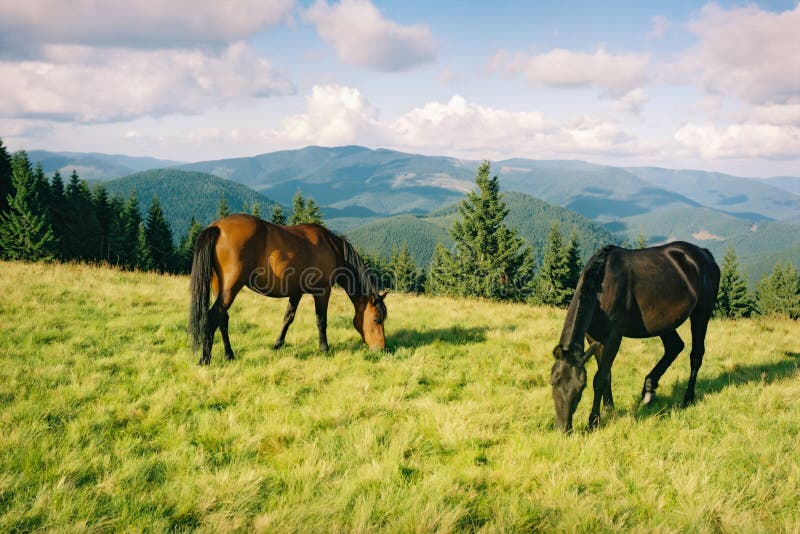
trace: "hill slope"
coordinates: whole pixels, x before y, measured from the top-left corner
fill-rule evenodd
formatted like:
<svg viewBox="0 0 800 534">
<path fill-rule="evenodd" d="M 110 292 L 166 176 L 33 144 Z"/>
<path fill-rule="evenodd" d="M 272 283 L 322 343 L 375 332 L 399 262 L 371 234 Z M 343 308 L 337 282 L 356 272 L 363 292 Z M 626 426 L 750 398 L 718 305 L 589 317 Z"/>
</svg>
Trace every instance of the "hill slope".
<svg viewBox="0 0 800 534">
<path fill-rule="evenodd" d="M 81 178 L 91 181 L 111 179 L 151 169 L 169 167 L 179 164 L 179 162 L 146 157 L 136 157 L 95 153 L 55 152 L 40 150 L 31 150 L 28 154 L 32 164 L 41 163 L 46 174 L 50 174 L 58 170 L 66 177 L 75 169 Z"/>
<path fill-rule="evenodd" d="M 690 170 L 676 170 L 647 167 L 626 169 L 631 173 L 655 185 L 683 195 L 705 206 L 737 216 L 753 220 L 766 219 L 786 219 L 796 217 L 800 212 L 800 195 L 788 194 L 786 190 L 775 187 L 770 181 L 736 177 L 720 173 Z"/>
<path fill-rule="evenodd" d="M 659 340 L 624 339 L 612 373 L 617 412 L 605 415 L 595 433 L 583 432 L 591 404 L 591 385 L 578 407 L 574 436 L 556 434 L 549 371 L 565 312 L 551 308 L 393 294 L 388 297 L 387 353 L 369 353 L 351 324 L 352 304 L 339 289 L 332 293 L 328 326 L 331 354 L 319 355 L 312 298 L 303 298 L 283 349 L 269 349 L 283 318 L 285 302 L 242 291 L 230 313 L 230 336 L 238 360 L 226 363 L 216 345 L 210 367 L 199 368 L 185 338 L 188 277 L 123 272 L 89 266 L 0 263 L 0 416 L 5 430 L 0 440 L 1 492 L 0 531 L 384 532 L 510 532 L 683 531 L 792 532 L 800 522 L 800 466 L 796 457 L 800 421 L 797 322 L 779 319 L 711 320 L 695 406 L 680 408 L 690 369 L 686 349 L 662 380 L 653 406 L 638 404 L 642 380 L 663 352 Z M 678 331 L 688 341 L 688 324 Z"/>
<path fill-rule="evenodd" d="M 269 198 L 238 183 L 207 174 L 170 169 L 160 169 L 146 171 L 103 183 L 111 195 L 119 194 L 127 196 L 135 190 L 144 215 L 154 196 L 158 197 L 176 240 L 187 231 L 192 217 L 205 226 L 216 219 L 220 199 L 224 196 L 231 212 L 250 212 L 255 204 L 259 204 L 263 216 L 267 216 L 275 203 Z"/>
</svg>

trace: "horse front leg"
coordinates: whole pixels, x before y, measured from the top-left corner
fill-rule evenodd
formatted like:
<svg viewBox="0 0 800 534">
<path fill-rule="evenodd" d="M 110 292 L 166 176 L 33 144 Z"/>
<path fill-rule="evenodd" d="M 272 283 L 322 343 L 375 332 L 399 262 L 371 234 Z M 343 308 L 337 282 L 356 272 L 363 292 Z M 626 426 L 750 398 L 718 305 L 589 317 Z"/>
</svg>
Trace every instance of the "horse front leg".
<svg viewBox="0 0 800 534">
<path fill-rule="evenodd" d="M 330 290 L 328 290 L 323 294 L 314 296 L 318 330 L 319 336 L 319 350 L 326 353 L 329 349 L 327 338 L 327 311 L 330 295 Z"/>
<path fill-rule="evenodd" d="M 610 400 L 613 407 L 613 399 L 611 399 L 611 367 L 618 351 L 621 341 L 621 336 L 612 333 L 602 341 L 603 355 L 598 364 L 598 370 L 594 377 L 593 382 L 594 395 L 592 409 L 589 418 L 588 426 L 591 431 L 598 426 L 600 421 L 600 410 L 601 400 L 606 397 L 606 403 Z"/>
<path fill-rule="evenodd" d="M 614 407 L 614 404 L 612 392 L 612 380 L 609 368 L 609 378 L 606 390 L 603 392 L 602 401 L 603 406 L 606 411 L 613 411 Z M 599 369 L 603 354 L 604 347 L 601 343 L 595 353 L 595 359 Z M 586 336 L 587 340 L 590 345 L 597 341 L 588 334 Z"/>
</svg>

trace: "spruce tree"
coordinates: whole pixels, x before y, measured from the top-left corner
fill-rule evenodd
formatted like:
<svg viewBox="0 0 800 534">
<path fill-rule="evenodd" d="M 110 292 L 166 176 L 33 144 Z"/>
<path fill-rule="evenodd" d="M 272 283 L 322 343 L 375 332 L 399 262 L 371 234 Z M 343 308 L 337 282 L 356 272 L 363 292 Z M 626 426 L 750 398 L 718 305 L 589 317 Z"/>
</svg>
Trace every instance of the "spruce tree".
<svg viewBox="0 0 800 534">
<path fill-rule="evenodd" d="M 761 313 L 767 315 L 779 314 L 788 316 L 793 319 L 800 319 L 800 277 L 796 268 L 790 263 L 783 264 L 779 262 L 775 266 L 772 272 L 758 283 L 757 290 L 758 308 Z"/>
<path fill-rule="evenodd" d="M 220 199 L 217 214 L 217 218 L 220 219 L 230 215 L 230 210 L 226 198 L 223 194 Z"/>
<path fill-rule="evenodd" d="M 569 294 L 571 299 L 577 286 L 581 274 L 583 269 L 583 264 L 581 257 L 580 242 L 579 244 L 577 229 L 573 227 L 570 238 L 565 250 L 565 257 L 568 270 L 568 274 L 565 280 L 565 287 L 570 289 Z"/>
<path fill-rule="evenodd" d="M 456 295 L 459 282 L 456 271 L 456 266 L 453 259 L 453 255 L 439 242 L 435 247 L 429 268 L 425 288 L 426 292 L 434 294 Z"/>
<path fill-rule="evenodd" d="M 142 271 L 149 271 L 155 268 L 144 225 L 140 225 L 137 230 L 137 234 L 135 252 L 135 262 L 132 267 Z"/>
<path fill-rule="evenodd" d="M 289 220 L 289 225 L 296 225 L 304 223 L 305 221 L 306 202 L 300 190 L 298 190 L 293 198 L 292 209 L 292 213 Z"/>
<path fill-rule="evenodd" d="M 98 248 L 95 254 L 99 260 L 110 262 L 111 247 L 110 243 L 111 209 L 107 190 L 103 185 L 97 185 L 93 192 L 92 199 L 93 209 L 97 223 L 97 232 L 95 242 Z"/>
<path fill-rule="evenodd" d="M 270 221 L 275 224 L 282 225 L 287 225 L 287 219 L 285 214 L 282 208 L 278 203 L 273 208 L 270 218 Z"/>
<path fill-rule="evenodd" d="M 26 152 L 21 151 L 14 154 L 11 159 L 13 195 L 8 198 L 8 210 L 0 215 L 0 254 L 8 259 L 34 261 L 52 259 L 56 253 L 56 242 L 47 213 L 47 206 L 39 176 L 35 175 Z"/>
<path fill-rule="evenodd" d="M 134 190 L 126 202 L 123 213 L 122 229 L 123 231 L 123 240 L 127 245 L 125 249 L 121 251 L 121 263 L 125 268 L 130 269 L 139 268 L 143 271 L 151 267 L 141 268 L 140 254 L 143 252 L 139 248 L 131 245 L 138 245 L 142 220 L 137 194 Z"/>
<path fill-rule="evenodd" d="M 435 278 L 431 285 L 444 293 L 501 300 L 523 300 L 529 296 L 532 285 L 534 265 L 532 252 L 515 230 L 509 229 L 504 222 L 508 210 L 500 195 L 498 176 L 490 177 L 490 163 L 486 161 L 480 165 L 476 175 L 477 192 L 472 190 L 458 208 L 460 217 L 452 226 L 450 234 L 455 243 L 455 251 L 451 253 L 437 246 L 435 271 L 431 269 L 431 276 Z"/>
<path fill-rule="evenodd" d="M 13 196 L 14 192 L 13 186 L 12 175 L 11 158 L 6 149 L 1 138 L 0 139 L 0 214 L 7 211 L 9 207 L 9 196 Z"/>
<path fill-rule="evenodd" d="M 256 202 L 255 201 L 252 207 L 251 214 L 256 217 L 261 218 L 261 208 L 260 203 Z"/>
<path fill-rule="evenodd" d="M 638 249 L 640 250 L 646 248 L 647 248 L 647 240 L 644 234 L 640 232 L 637 237 L 636 242 L 634 246 L 634 249 Z"/>
<path fill-rule="evenodd" d="M 729 246 L 723 259 L 721 270 L 719 287 L 715 312 L 722 317 L 733 318 L 749 317 L 754 310 L 754 303 L 747 286 L 746 280 L 739 271 L 738 258 L 733 246 Z"/>
<path fill-rule="evenodd" d="M 407 243 L 404 242 L 401 250 L 393 249 L 388 266 L 392 279 L 392 287 L 398 291 L 408 293 L 421 291 L 421 278 L 413 259 L 409 252 Z"/>
<path fill-rule="evenodd" d="M 67 258 L 66 252 L 64 247 L 65 219 L 67 203 L 65 193 L 63 180 L 60 173 L 57 169 L 53 175 L 50 183 L 49 192 L 49 211 L 51 224 L 57 243 L 57 254 L 58 258 L 63 260 Z"/>
<path fill-rule="evenodd" d="M 126 240 L 126 231 L 125 202 L 123 197 L 119 196 L 113 196 L 109 202 L 109 207 L 110 217 L 108 235 L 109 244 L 108 261 L 114 265 L 128 266 L 128 258 L 134 257 L 131 251 L 131 242 Z"/>
<path fill-rule="evenodd" d="M 191 220 L 187 233 L 182 239 L 178 250 L 179 264 L 178 268 L 179 272 L 187 273 L 191 271 L 191 267 L 193 259 L 194 249 L 198 236 L 204 227 L 195 221 L 194 216 Z"/>
<path fill-rule="evenodd" d="M 168 223 L 165 218 L 161 207 L 157 197 L 154 196 L 145 221 L 144 230 L 147 247 L 152 261 L 153 268 L 161 272 L 170 272 L 174 267 L 175 256 L 171 230 Z"/>
<path fill-rule="evenodd" d="M 307 200 L 305 210 L 305 221 L 303 222 L 310 223 L 323 224 L 323 218 L 321 210 L 314 200 L 314 199 L 309 197 Z"/>
<path fill-rule="evenodd" d="M 535 297 L 536 301 L 541 304 L 562 307 L 567 307 L 574 293 L 575 285 L 571 284 L 574 276 L 573 268 L 569 264 L 567 250 L 563 244 L 561 233 L 558 223 L 554 221 L 551 226 L 544 254 L 542 267 L 537 277 Z"/>
<path fill-rule="evenodd" d="M 99 258 L 99 235 L 98 225 L 94 209 L 92 193 L 86 181 L 80 179 L 77 173 L 74 169 L 66 188 L 66 209 L 64 215 L 64 230 L 62 244 L 67 259 L 82 260 L 90 260 Z"/>
</svg>

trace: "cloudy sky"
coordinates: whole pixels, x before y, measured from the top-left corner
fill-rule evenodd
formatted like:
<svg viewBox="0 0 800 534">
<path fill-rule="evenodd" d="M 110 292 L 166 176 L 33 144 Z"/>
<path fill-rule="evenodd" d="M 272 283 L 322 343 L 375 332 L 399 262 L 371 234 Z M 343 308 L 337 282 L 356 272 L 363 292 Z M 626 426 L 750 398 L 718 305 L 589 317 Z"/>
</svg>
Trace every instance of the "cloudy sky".
<svg viewBox="0 0 800 534">
<path fill-rule="evenodd" d="M 0 0 L 0 136 L 11 149 L 44 149 L 145 155 L 188 161 L 252 155 L 279 149 L 353 144 L 475 159 L 491 158 L 583 159 L 600 163 L 709 169 L 749 176 L 800 175 L 800 7 L 796 1 L 702 3 L 678 0 L 669 2 L 505 2 L 336 0 L 162 0 L 119 2 L 107 0 Z"/>
</svg>

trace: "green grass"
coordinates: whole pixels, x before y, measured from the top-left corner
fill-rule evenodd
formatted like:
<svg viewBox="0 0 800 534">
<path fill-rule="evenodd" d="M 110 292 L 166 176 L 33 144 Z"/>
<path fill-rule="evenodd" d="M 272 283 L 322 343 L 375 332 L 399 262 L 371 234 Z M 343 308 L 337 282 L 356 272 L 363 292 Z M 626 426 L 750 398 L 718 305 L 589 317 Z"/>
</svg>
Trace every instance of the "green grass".
<svg viewBox="0 0 800 534">
<path fill-rule="evenodd" d="M 313 305 L 305 298 L 283 349 L 270 350 L 286 303 L 242 292 L 231 313 L 231 336 L 238 359 L 226 364 L 218 344 L 210 367 L 198 367 L 185 335 L 188 279 L 83 266 L 0 263 L 0 488 L 0 531 L 158 531 L 162 530 L 241 531 L 620 531 L 795 531 L 800 530 L 800 386 L 799 323 L 779 318 L 712 322 L 698 385 L 699 403 L 688 409 L 679 408 L 688 375 L 688 354 L 682 354 L 662 380 L 656 405 L 644 409 L 637 404 L 642 379 L 661 353 L 658 340 L 625 340 L 613 371 L 617 412 L 605 415 L 598 431 L 564 436 L 553 430 L 553 410 L 548 381 L 552 349 L 560 330 L 564 311 L 527 306 L 397 295 L 387 297 L 389 354 L 370 354 L 350 325 L 353 307 L 340 291 L 331 300 L 328 356 L 317 353 Z M 588 417 L 591 393 L 587 391 L 575 417 L 582 429 Z"/>
</svg>

